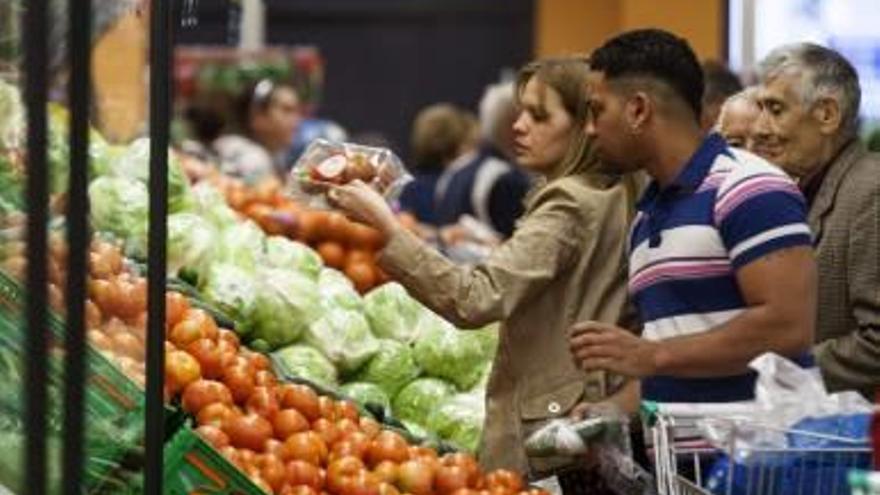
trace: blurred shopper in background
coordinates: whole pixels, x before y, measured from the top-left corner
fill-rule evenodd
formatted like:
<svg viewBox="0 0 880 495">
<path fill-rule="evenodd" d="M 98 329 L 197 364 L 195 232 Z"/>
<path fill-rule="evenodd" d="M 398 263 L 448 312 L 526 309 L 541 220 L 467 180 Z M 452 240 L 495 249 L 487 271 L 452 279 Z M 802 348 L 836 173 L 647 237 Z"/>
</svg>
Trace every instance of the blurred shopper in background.
<svg viewBox="0 0 880 495">
<path fill-rule="evenodd" d="M 759 157 L 728 147 L 723 138 L 713 133 L 706 136 L 700 125 L 703 74 L 688 41 L 660 29 L 629 31 L 610 40 L 592 54 L 589 81 L 592 117 L 587 127 L 599 159 L 620 172 L 643 169 L 654 179 L 639 203 L 639 211 L 629 239 L 629 290 L 644 325 L 642 337 L 604 322 L 584 322 L 573 329 L 572 352 L 586 371 L 605 370 L 640 379 L 643 398 L 663 402 L 731 402 L 753 399 L 756 374 L 747 366 L 755 357 L 771 351 L 808 366 L 815 322 L 816 270 L 804 201 L 796 186 L 783 172 Z"/>
<path fill-rule="evenodd" d="M 451 104 L 439 103 L 425 108 L 418 113 L 412 125 L 410 146 L 413 163 L 411 171 L 415 179 L 406 185 L 399 199 L 402 210 L 413 214 L 419 222 L 434 226 L 439 225 L 435 200 L 436 188 L 439 179 L 446 169 L 450 167 L 463 156 L 467 156 L 475 146 L 473 135 L 473 126 L 463 110 Z"/>
<path fill-rule="evenodd" d="M 381 196 L 360 182 L 333 189 L 331 196 L 342 211 L 381 230 L 388 241 L 378 260 L 383 269 L 407 288 L 414 297 L 460 328 L 478 328 L 495 321 L 502 321 L 499 349 L 487 390 L 486 421 L 480 460 L 486 468 L 507 467 L 519 470 L 535 480 L 558 472 L 563 480 L 591 475 L 581 470 L 580 461 L 569 458 L 529 458 L 524 450 L 524 440 L 549 420 L 567 416 L 579 401 L 609 401 L 634 410 L 633 388 L 619 378 L 602 372 L 586 374 L 576 367 L 568 352 L 567 329 L 582 318 L 624 325 L 626 302 L 624 245 L 640 185 L 634 177 L 606 172 L 602 164 L 595 159 L 584 131 L 588 109 L 584 90 L 588 68 L 585 58 L 565 58 L 533 62 L 520 71 L 515 93 L 520 110 L 514 126 L 514 149 L 519 165 L 541 177 L 526 201 L 526 211 L 510 239 L 498 246 L 483 262 L 470 266 L 456 265 L 403 228 Z"/>
<path fill-rule="evenodd" d="M 254 182 L 266 177 L 275 176 L 283 180 L 289 166 L 289 150 L 291 138 L 296 131 L 302 119 L 299 97 L 292 86 L 267 79 L 262 79 L 246 88 L 239 97 L 237 107 L 238 133 L 223 136 L 214 141 L 213 148 L 222 161 L 223 172 Z"/>
<path fill-rule="evenodd" d="M 723 63 L 709 60 L 703 63 L 702 68 L 704 79 L 704 88 L 702 102 L 701 128 L 708 133 L 714 128 L 719 116 L 722 106 L 729 97 L 743 90 L 743 86 L 738 76 Z"/>
<path fill-rule="evenodd" d="M 728 98 L 722 106 L 715 129 L 727 142 L 729 146 L 735 147 L 747 150 L 753 150 L 753 133 L 752 129 L 759 116 L 760 110 L 757 103 L 755 88 L 748 88 Z"/>
<path fill-rule="evenodd" d="M 531 186 L 529 177 L 515 165 L 511 161 L 515 155 L 513 143 L 514 139 L 513 126 L 517 113 L 513 82 L 488 86 L 479 105 L 479 123 L 477 129 L 477 146 L 471 151 L 463 155 L 447 168 L 438 181 L 436 193 L 437 217 L 439 225 L 456 224 L 465 214 L 475 218 L 490 228 L 502 238 L 508 237 L 512 234 L 516 220 L 522 215 L 524 208 L 523 199 Z"/>
<path fill-rule="evenodd" d="M 857 390 L 871 399 L 880 385 L 880 156 L 868 152 L 858 138 L 858 122 L 861 93 L 857 72 L 843 56 L 833 50 L 810 43 L 800 43 L 777 48 L 759 66 L 760 83 L 757 98 L 761 113 L 755 127 L 755 150 L 799 180 L 809 206 L 809 222 L 813 233 L 819 268 L 818 316 L 815 355 L 827 385 L 832 390 Z"/>
</svg>

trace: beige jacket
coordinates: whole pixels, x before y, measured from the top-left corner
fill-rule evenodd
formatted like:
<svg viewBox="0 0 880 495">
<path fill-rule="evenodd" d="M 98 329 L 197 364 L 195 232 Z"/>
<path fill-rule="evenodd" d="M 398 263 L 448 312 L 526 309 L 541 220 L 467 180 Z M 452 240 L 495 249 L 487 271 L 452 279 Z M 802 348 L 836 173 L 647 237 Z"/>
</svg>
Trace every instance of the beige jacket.
<svg viewBox="0 0 880 495">
<path fill-rule="evenodd" d="M 461 328 L 476 328 L 501 320 L 500 344 L 487 390 L 487 413 L 480 459 L 485 468 L 507 467 L 539 477 L 570 463 L 570 459 L 527 459 L 523 444 L 527 435 L 549 419 L 566 415 L 580 400 L 597 401 L 613 391 L 604 374 L 587 375 L 576 367 L 568 349 L 567 332 L 574 322 L 589 319 L 621 324 L 626 304 L 625 242 L 633 208 L 633 196 L 620 180 L 595 174 L 570 176 L 552 181 L 533 196 L 512 237 L 493 251 L 487 260 L 473 267 L 456 265 L 408 233 L 393 235 L 380 257 L 380 266 L 409 289 L 414 297 Z"/>
<path fill-rule="evenodd" d="M 809 222 L 814 235 L 819 274 L 816 359 L 830 390 L 857 390 L 872 400 L 880 382 L 880 155 L 868 153 L 862 143 L 856 142 L 847 147 L 828 169 L 809 212 Z"/>
</svg>

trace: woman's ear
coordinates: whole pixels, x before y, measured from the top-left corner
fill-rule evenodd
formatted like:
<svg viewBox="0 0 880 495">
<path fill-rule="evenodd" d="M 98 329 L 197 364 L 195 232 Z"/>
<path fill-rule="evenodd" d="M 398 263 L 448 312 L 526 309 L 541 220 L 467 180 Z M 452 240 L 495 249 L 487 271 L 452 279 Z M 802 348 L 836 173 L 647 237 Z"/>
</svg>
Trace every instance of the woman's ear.
<svg viewBox="0 0 880 495">
<path fill-rule="evenodd" d="M 834 135 L 841 129 L 843 118 L 839 102 L 836 98 L 830 97 L 822 97 L 814 104 L 812 112 L 813 117 L 819 125 L 820 132 L 825 135 Z"/>
</svg>

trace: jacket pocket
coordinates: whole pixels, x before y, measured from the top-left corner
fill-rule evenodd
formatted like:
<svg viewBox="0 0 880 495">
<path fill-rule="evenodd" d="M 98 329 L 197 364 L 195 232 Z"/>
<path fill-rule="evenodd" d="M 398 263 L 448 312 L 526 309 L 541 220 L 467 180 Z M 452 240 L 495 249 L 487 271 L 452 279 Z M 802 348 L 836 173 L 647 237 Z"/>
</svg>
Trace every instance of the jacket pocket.
<svg viewBox="0 0 880 495">
<path fill-rule="evenodd" d="M 578 379 L 574 379 L 563 384 L 552 388 L 545 392 L 532 395 L 521 399 L 520 406 L 521 418 L 526 421 L 548 419 L 564 416 L 574 407 L 585 394 L 586 383 L 582 377 Z"/>
</svg>

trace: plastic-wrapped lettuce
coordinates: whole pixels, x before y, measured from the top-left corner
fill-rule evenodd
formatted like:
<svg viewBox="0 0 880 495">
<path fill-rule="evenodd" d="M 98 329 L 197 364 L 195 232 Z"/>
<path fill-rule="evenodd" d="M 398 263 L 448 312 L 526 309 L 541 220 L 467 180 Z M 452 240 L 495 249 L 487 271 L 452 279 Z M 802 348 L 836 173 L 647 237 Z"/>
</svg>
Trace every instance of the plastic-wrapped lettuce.
<svg viewBox="0 0 880 495">
<path fill-rule="evenodd" d="M 414 380 L 421 374 L 421 370 L 416 362 L 410 346 L 390 339 L 381 339 L 379 343 L 379 350 L 373 357 L 357 374 L 358 380 L 375 384 L 380 387 L 390 396 L 395 396 L 402 387 Z"/>
<path fill-rule="evenodd" d="M 410 343 L 416 340 L 419 320 L 426 310 L 419 302 L 412 298 L 400 284 L 392 282 L 383 285 L 371 291 L 364 297 L 365 310 L 375 334 L 380 337 L 393 339 L 406 343 Z"/>
<path fill-rule="evenodd" d="M 245 335 L 251 330 L 246 319 L 253 311 L 258 283 L 252 271 L 245 270 L 236 265 L 227 263 L 218 263 L 211 266 L 200 280 L 200 292 L 206 299 L 235 318 L 237 323 L 236 329 L 240 334 Z"/>
<path fill-rule="evenodd" d="M 293 343 L 321 316 L 320 302 L 315 282 L 304 276 L 288 270 L 270 269 L 262 269 L 257 274 L 258 283 L 254 301 L 247 321 L 251 329 L 250 338 L 264 341 L 271 350 Z"/>
<path fill-rule="evenodd" d="M 116 176 L 136 179 L 147 184 L 149 179 L 150 163 L 150 138 L 141 138 L 132 142 L 125 151 L 121 153 L 112 171 Z M 192 201 L 189 180 L 176 156 L 169 149 L 168 164 L 168 204 L 169 212 L 173 213 L 185 210 L 192 205 Z"/>
<path fill-rule="evenodd" d="M 168 216 L 168 223 L 167 269 L 169 274 L 176 275 L 180 269 L 185 268 L 191 269 L 201 273 L 207 257 L 215 242 L 217 234 L 213 226 L 200 216 L 190 213 L 179 213 Z"/>
<path fill-rule="evenodd" d="M 368 323 L 363 314 L 357 311 L 342 309 L 336 309 L 327 312 L 305 330 L 304 341 L 318 349 L 333 362 L 342 373 L 351 373 L 357 370 L 374 356 L 379 351 L 379 342 L 372 334 Z"/>
<path fill-rule="evenodd" d="M 266 265 L 274 268 L 294 270 L 313 279 L 317 279 L 323 265 L 319 254 L 306 245 L 280 236 L 272 236 L 267 239 L 265 248 L 264 261 Z"/>
<path fill-rule="evenodd" d="M 335 388 L 338 384 L 337 371 L 331 362 L 319 351 L 307 345 L 297 344 L 286 347 L 275 352 L 274 357 L 285 373 L 291 376 L 302 378 L 327 388 Z"/>
<path fill-rule="evenodd" d="M 485 394 L 469 393 L 456 395 L 441 405 L 429 419 L 428 428 L 441 438 L 450 442 L 460 448 L 475 453 L 481 439 L 485 414 Z"/>
<path fill-rule="evenodd" d="M 435 378 L 422 378 L 414 381 L 404 387 L 392 401 L 393 414 L 399 419 L 423 425 L 427 424 L 430 417 L 440 405 L 455 393 L 455 387 L 448 382 Z"/>
<path fill-rule="evenodd" d="M 194 211 L 211 223 L 217 228 L 222 230 L 235 225 L 238 221 L 238 215 L 230 208 L 221 192 L 208 182 L 203 181 L 192 187 L 192 206 Z"/>
<path fill-rule="evenodd" d="M 380 406 L 387 412 L 391 409 L 390 399 L 387 393 L 375 384 L 363 382 L 351 382 L 340 387 L 340 392 L 349 398 L 362 405 L 373 404 Z"/>
<path fill-rule="evenodd" d="M 211 254 L 211 263 L 225 263 L 234 264 L 246 270 L 253 271 L 258 268 L 265 248 L 266 236 L 260 227 L 252 221 L 248 220 L 233 225 L 221 231 L 216 244 Z"/>
<path fill-rule="evenodd" d="M 91 218 L 93 225 L 96 230 L 114 234 L 126 240 L 141 238 L 145 240 L 147 228 L 149 201 L 147 187 L 142 183 L 132 179 L 118 177 L 101 177 L 91 182 L 88 189 L 91 208 Z"/>
<path fill-rule="evenodd" d="M 0 79 L 0 148 L 4 148 L 9 149 L 18 147 L 23 141 L 26 130 L 25 109 L 21 95 L 17 87 Z"/>
<path fill-rule="evenodd" d="M 363 299 L 354 287 L 353 283 L 340 272 L 333 269 L 325 267 L 320 272 L 318 278 L 318 283 L 321 296 L 321 302 L 326 310 L 331 310 L 337 308 L 362 311 L 364 306 Z"/>
<path fill-rule="evenodd" d="M 432 313 L 426 312 L 420 323 L 420 336 L 414 347 L 416 362 L 430 375 L 443 378 L 450 381 L 463 391 L 472 388 L 480 379 L 489 362 L 481 337 L 472 331 L 459 331 L 453 325 Z"/>
</svg>

